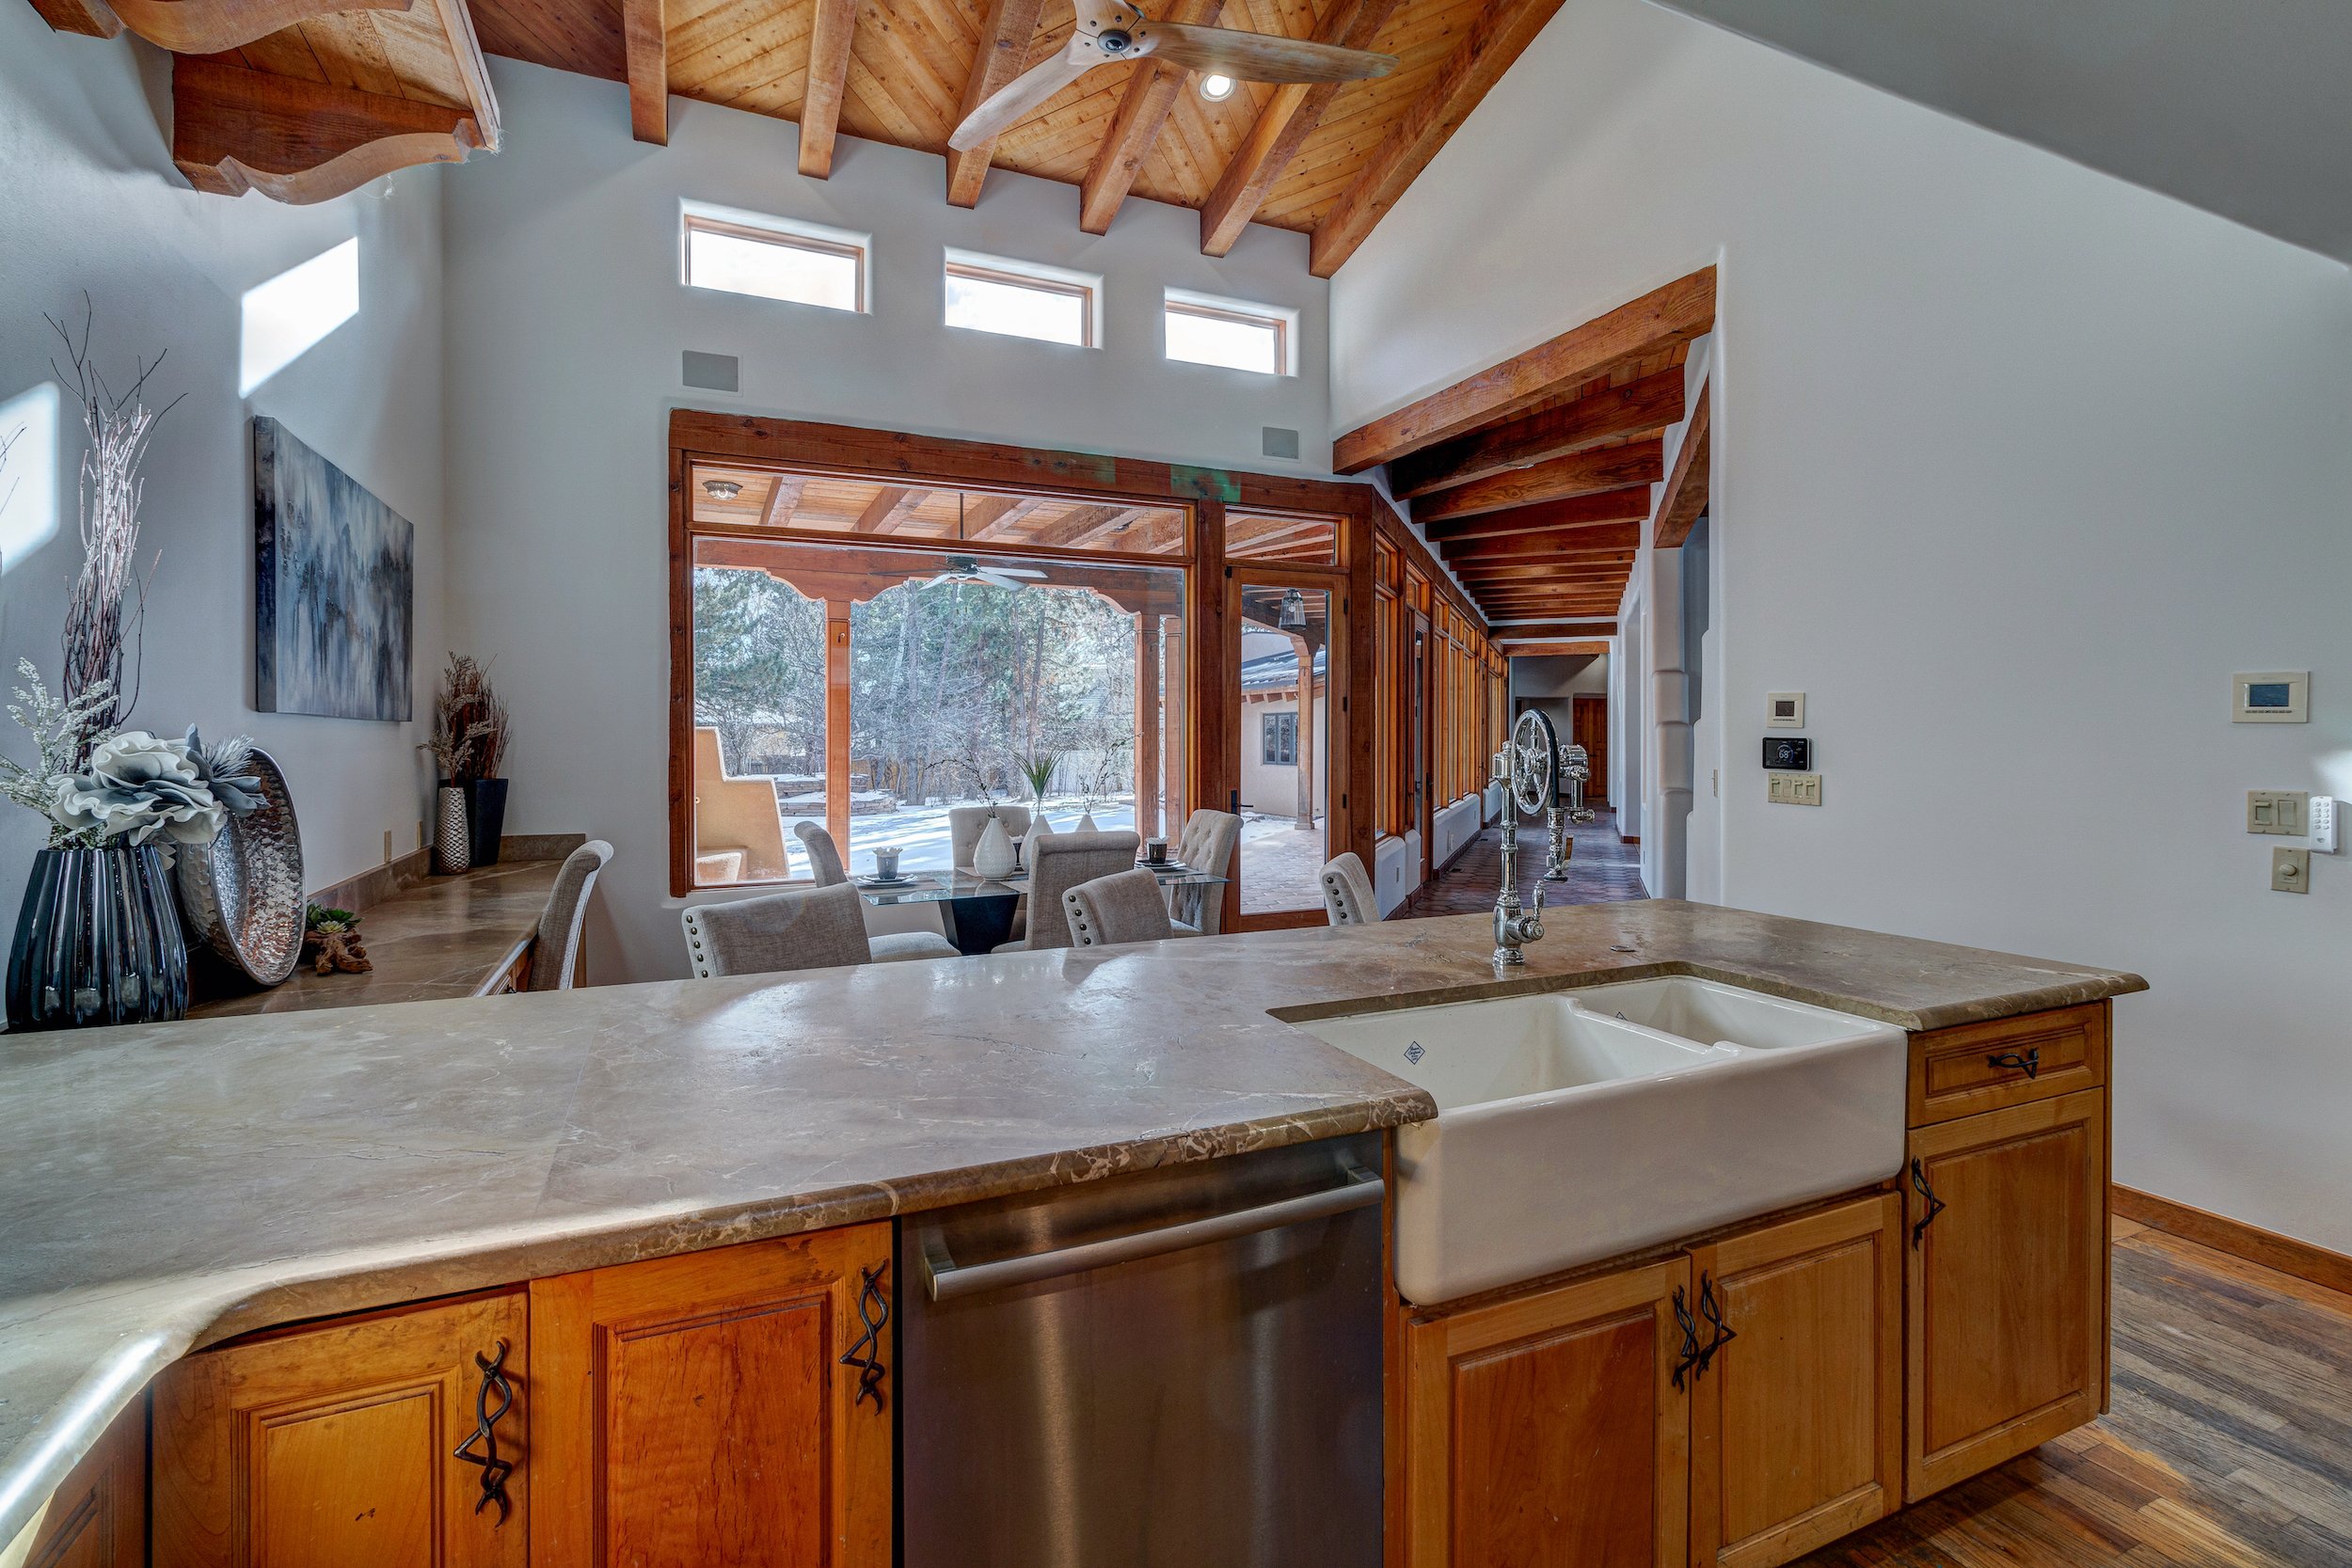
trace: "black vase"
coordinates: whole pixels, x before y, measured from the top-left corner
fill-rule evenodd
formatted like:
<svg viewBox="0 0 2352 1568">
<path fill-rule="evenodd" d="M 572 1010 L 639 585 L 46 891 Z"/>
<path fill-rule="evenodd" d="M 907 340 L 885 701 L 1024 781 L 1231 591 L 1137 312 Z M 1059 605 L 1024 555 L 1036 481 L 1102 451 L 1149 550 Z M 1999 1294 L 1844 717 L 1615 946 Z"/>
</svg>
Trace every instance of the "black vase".
<svg viewBox="0 0 2352 1568">
<path fill-rule="evenodd" d="M 475 867 L 495 864 L 499 859 L 509 782 L 504 778 L 469 780 L 464 786 L 468 795 L 470 863 Z"/>
<path fill-rule="evenodd" d="M 10 949 L 7 979 L 8 1027 L 19 1032 L 167 1021 L 183 1017 L 188 1000 L 187 953 L 168 878 L 156 847 L 43 849 L 35 858 Z"/>
</svg>

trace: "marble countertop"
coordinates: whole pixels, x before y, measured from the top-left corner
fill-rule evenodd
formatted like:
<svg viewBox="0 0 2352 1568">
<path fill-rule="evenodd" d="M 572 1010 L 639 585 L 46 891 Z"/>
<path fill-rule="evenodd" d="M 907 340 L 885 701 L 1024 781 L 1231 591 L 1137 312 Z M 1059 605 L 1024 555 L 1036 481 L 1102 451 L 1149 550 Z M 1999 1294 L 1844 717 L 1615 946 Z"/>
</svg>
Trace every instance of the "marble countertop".
<svg viewBox="0 0 2352 1568">
<path fill-rule="evenodd" d="M 102 1431 L 160 1369 L 191 1349 L 273 1323 L 887 1215 L 1429 1117 L 1429 1097 L 1271 1016 L 1391 1006 L 1656 973 L 1700 973 L 1920 1029 L 2078 1003 L 2144 988 L 2138 977 L 1673 901 L 1551 910 L 1525 974 L 1497 987 L 1485 916 L 370 1007 L 0 1038 L 0 1543 L 9 1539 Z"/>
</svg>

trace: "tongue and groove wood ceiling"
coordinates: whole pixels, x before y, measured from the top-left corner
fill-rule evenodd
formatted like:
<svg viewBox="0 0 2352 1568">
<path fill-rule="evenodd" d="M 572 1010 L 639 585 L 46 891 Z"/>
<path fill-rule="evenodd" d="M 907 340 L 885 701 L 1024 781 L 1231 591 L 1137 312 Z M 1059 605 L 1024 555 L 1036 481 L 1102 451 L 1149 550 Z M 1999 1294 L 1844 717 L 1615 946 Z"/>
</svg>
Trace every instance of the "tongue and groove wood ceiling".
<svg viewBox="0 0 2352 1568">
<path fill-rule="evenodd" d="M 947 135 L 988 93 L 1065 46 L 1075 24 L 1070 0 L 30 0 L 56 29 L 111 37 L 124 26 L 183 56 L 176 80 L 175 159 L 199 187 L 232 194 L 249 187 L 294 203 L 326 199 L 405 163 L 454 160 L 499 146 L 498 112 L 479 60 L 485 53 L 628 84 L 628 120 L 640 140 L 666 140 L 670 94 L 799 122 L 801 173 L 828 178 L 839 134 L 942 154 L 944 200 L 976 205 L 992 166 L 1080 186 L 1080 228 L 1104 233 L 1129 194 L 1200 210 L 1203 251 L 1226 255 L 1251 221 L 1311 234 L 1311 270 L 1324 277 L 1337 271 L 1561 5 L 1562 0 L 1142 0 L 1152 17 L 1346 44 L 1397 56 L 1388 77 L 1336 86 L 1237 85 L 1221 103 L 1201 97 L 1193 73 L 1151 58 L 1092 70 L 985 148 L 952 153 Z"/>
</svg>

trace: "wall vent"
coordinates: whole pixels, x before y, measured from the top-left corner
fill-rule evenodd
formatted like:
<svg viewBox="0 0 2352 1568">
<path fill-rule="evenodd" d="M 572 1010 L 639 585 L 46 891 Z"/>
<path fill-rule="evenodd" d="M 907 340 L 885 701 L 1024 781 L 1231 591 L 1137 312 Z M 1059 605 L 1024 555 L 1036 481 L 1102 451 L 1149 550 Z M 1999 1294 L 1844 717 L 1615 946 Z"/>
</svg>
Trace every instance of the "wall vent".
<svg viewBox="0 0 2352 1568">
<path fill-rule="evenodd" d="M 739 359 L 734 356 L 691 351 L 683 352 L 682 379 L 687 387 L 731 392 L 739 391 Z"/>
<path fill-rule="evenodd" d="M 1268 426 L 1262 428 L 1262 451 L 1263 456 L 1279 458 L 1295 459 L 1300 457 L 1300 438 L 1297 430 Z"/>
</svg>

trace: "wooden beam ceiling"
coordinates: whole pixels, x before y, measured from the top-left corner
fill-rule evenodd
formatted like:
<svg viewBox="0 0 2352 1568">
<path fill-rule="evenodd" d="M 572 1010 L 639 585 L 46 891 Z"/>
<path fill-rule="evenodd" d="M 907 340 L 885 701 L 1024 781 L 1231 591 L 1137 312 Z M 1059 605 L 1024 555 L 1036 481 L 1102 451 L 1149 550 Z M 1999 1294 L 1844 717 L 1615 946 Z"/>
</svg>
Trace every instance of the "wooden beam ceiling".
<svg viewBox="0 0 2352 1568">
<path fill-rule="evenodd" d="M 1686 404 L 1685 373 L 1680 366 L 1412 453 L 1389 465 L 1387 477 L 1392 495 L 1410 499 L 1578 453 L 1620 438 L 1658 435 L 1684 419 Z"/>
<path fill-rule="evenodd" d="M 980 34 L 978 49 L 968 73 L 957 116 L 958 122 L 1024 70 L 1041 17 L 1042 0 L 993 0 Z M 977 205 L 996 145 L 993 139 L 965 150 L 946 149 L 948 202 L 966 209 Z"/>
<path fill-rule="evenodd" d="M 1654 535 L 1656 547 L 1679 548 L 1708 504 L 1710 452 L 1709 383 L 1702 383 L 1661 498 Z"/>
<path fill-rule="evenodd" d="M 1614 523 L 1592 527 L 1440 542 L 1438 552 L 1448 564 L 1457 567 L 1478 562 L 1564 558 L 1581 554 L 1639 548 L 1642 528 L 1636 523 Z"/>
<path fill-rule="evenodd" d="M 1608 653 L 1610 644 L 1605 641 L 1559 641 L 1502 645 L 1506 655 L 1515 657 L 1596 656 Z"/>
<path fill-rule="evenodd" d="M 666 0 L 621 0 L 621 19 L 633 137 L 641 142 L 667 145 L 669 87 Z"/>
<path fill-rule="evenodd" d="M 395 169 L 434 162 L 463 162 L 469 152 L 492 146 L 490 135 L 472 112 L 221 64 L 209 56 L 177 56 L 172 65 L 172 155 L 175 165 L 198 190 L 233 197 L 251 189 L 281 202 L 299 205 L 333 199 Z"/>
<path fill-rule="evenodd" d="M 1310 271 L 1328 279 L 1354 252 L 1562 5 L 1562 0 L 1491 0 L 1441 68 L 1435 81 L 1381 144 L 1314 231 L 1311 241 Z"/>
<path fill-rule="evenodd" d="M 807 484 L 807 476 L 796 474 L 778 474 L 764 503 L 760 522 L 763 527 L 781 528 L 788 526 Z"/>
<path fill-rule="evenodd" d="M 850 61 L 858 0 L 814 0 L 814 16 L 810 31 L 806 83 L 800 122 L 799 170 L 804 176 L 819 179 L 830 178 Z"/>
<path fill-rule="evenodd" d="M 1710 265 L 1557 336 L 1544 343 L 1341 436 L 1334 446 L 1333 464 L 1339 473 L 1358 473 L 1527 411 L 1537 403 L 1648 356 L 1658 354 L 1713 329 L 1716 270 Z"/>
<path fill-rule="evenodd" d="M 1564 531 L 1627 521 L 1646 522 L 1651 511 L 1651 492 L 1647 483 L 1489 513 L 1447 522 L 1423 522 L 1423 530 L 1433 543 Z"/>
<path fill-rule="evenodd" d="M 1584 620 L 1581 621 L 1557 621 L 1499 625 L 1490 627 L 1490 636 L 1499 642 L 1531 641 L 1614 637 L 1617 629 L 1614 620 Z"/>
<path fill-rule="evenodd" d="M 1340 84 L 1293 84 L 1277 87 L 1228 162 L 1216 186 L 1200 209 L 1200 248 L 1204 254 L 1221 257 L 1229 253 L 1309 137 L 1316 130 L 1340 89 Z M 1348 48 L 1371 49 L 1399 0 L 1336 0 L 1313 34 L 1314 40 Z"/>
<path fill-rule="evenodd" d="M 342 11 L 364 10 L 405 11 L 414 0 L 112 0 L 105 7 L 119 23 L 151 43 L 174 54 L 209 55 L 226 53 L 307 21 Z"/>
<path fill-rule="evenodd" d="M 1185 69 L 1149 57 L 1132 70 L 1113 125 L 1097 150 L 1081 186 L 1080 227 L 1085 233 L 1105 234 L 1146 159 L 1150 156 L 1174 107 L 1178 94 L 1192 74 Z M 1174 24 L 1203 26 L 1214 25 L 1225 0 L 1176 0 L 1167 19 Z"/>
<path fill-rule="evenodd" d="M 928 493 L 925 489 L 883 487 L 880 490 L 852 524 L 851 531 L 862 534 L 884 535 L 896 532 L 907 520 Z"/>
<path fill-rule="evenodd" d="M 116 38 L 122 30 L 122 22 L 103 0 L 31 0 L 34 8 L 55 31 L 104 39 Z"/>
<path fill-rule="evenodd" d="M 1600 448 L 1478 480 L 1427 496 L 1414 505 L 1415 521 L 1434 523 L 1629 486 L 1649 484 L 1664 478 L 1662 448 L 1659 438 L 1647 437 L 1617 446 Z"/>
</svg>

